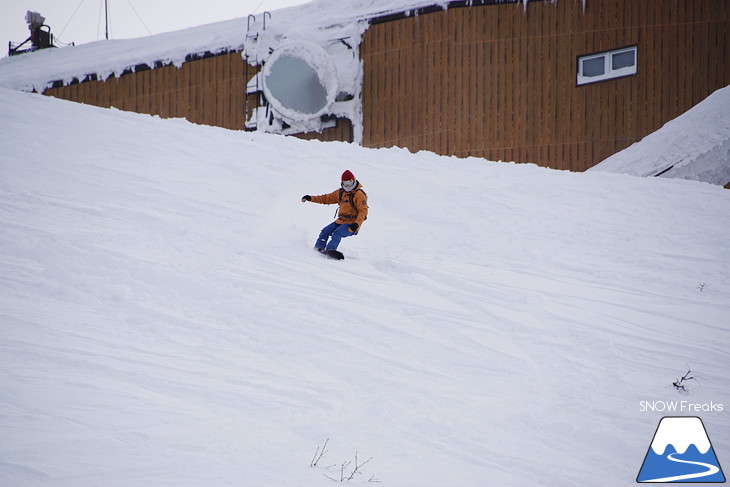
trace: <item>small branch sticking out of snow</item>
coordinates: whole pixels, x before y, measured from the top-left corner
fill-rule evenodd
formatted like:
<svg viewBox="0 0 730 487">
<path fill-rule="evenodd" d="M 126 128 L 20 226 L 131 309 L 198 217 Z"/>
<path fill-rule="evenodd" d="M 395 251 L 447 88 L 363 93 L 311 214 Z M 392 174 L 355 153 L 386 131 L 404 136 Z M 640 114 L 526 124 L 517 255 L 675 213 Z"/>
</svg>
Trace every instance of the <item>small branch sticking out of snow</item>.
<svg viewBox="0 0 730 487">
<path fill-rule="evenodd" d="M 327 438 L 322 447 L 320 452 L 320 448 L 318 447 L 311 462 L 310 463 L 310 467 L 316 467 L 319 461 L 321 460 L 325 453 L 327 453 L 326 447 L 329 440 L 329 438 Z"/>
<path fill-rule="evenodd" d="M 683 394 L 689 394 L 689 390 L 687 387 L 689 381 L 693 381 L 697 382 L 701 377 L 691 371 L 688 365 L 688 371 L 682 377 L 675 380 L 672 385 L 679 392 Z"/>
<path fill-rule="evenodd" d="M 362 475 L 361 468 L 374 459 L 371 457 L 362 463 L 360 463 L 357 450 L 354 455 L 354 465 L 353 461 L 345 460 L 340 465 L 339 474 L 339 478 L 338 478 L 325 474 L 322 475 L 333 481 L 341 482 L 350 481 L 354 479 L 356 475 Z M 328 450 L 326 449 L 329 439 L 328 437 L 320 449 L 318 446 L 310 463 L 310 467 L 316 467 L 325 454 Z M 367 482 L 374 483 L 378 483 L 381 481 L 372 474 Z M 328 468 L 334 467 L 336 465 L 330 465 Z"/>
</svg>

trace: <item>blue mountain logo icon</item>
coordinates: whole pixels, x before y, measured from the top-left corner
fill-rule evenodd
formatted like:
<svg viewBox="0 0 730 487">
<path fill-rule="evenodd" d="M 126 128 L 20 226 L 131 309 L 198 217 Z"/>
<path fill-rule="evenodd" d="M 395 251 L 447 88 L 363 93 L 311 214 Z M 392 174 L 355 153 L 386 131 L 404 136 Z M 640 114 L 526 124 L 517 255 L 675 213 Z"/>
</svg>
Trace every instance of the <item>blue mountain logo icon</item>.
<svg viewBox="0 0 730 487">
<path fill-rule="evenodd" d="M 699 417 L 664 417 L 660 421 L 637 478 L 638 483 L 700 482 L 705 483 L 722 483 L 726 480 L 708 436 L 703 423 Z"/>
</svg>

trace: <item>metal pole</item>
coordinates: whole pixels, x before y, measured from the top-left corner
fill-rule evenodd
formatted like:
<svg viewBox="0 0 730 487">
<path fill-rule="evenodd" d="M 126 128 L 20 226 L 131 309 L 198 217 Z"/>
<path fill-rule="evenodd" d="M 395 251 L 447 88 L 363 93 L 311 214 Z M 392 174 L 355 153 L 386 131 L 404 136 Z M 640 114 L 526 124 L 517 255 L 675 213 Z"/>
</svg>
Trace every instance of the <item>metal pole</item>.
<svg viewBox="0 0 730 487">
<path fill-rule="evenodd" d="M 107 41 L 109 38 L 108 18 L 108 0 L 104 0 L 105 6 L 105 35 Z"/>
</svg>

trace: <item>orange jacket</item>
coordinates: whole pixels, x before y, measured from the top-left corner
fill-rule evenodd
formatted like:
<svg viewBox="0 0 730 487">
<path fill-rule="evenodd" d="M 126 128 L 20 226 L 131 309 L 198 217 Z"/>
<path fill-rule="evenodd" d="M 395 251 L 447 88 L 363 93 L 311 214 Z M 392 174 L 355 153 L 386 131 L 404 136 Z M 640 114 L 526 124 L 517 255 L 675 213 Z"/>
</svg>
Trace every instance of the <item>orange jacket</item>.
<svg viewBox="0 0 730 487">
<path fill-rule="evenodd" d="M 326 204 L 339 204 L 339 210 L 337 216 L 336 223 L 341 224 L 345 224 L 358 223 L 358 232 L 368 214 L 367 196 L 359 182 L 352 191 L 347 192 L 343 189 L 338 189 L 328 194 L 316 196 L 311 196 L 311 201 L 315 203 Z"/>
</svg>

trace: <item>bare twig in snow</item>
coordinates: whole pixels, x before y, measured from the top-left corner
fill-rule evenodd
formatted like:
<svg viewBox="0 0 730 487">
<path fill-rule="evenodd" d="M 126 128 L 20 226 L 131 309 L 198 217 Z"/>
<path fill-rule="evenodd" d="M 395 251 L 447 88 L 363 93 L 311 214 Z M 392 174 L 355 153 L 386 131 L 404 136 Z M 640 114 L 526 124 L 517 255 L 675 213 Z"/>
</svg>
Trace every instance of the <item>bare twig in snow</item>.
<svg viewBox="0 0 730 487">
<path fill-rule="evenodd" d="M 351 473 L 347 480 L 352 480 L 355 475 L 361 473 L 359 470 L 360 468 L 370 462 L 373 458 L 374 457 L 370 457 L 368 460 L 361 464 L 358 464 L 358 456 L 356 451 L 355 454 L 355 467 L 353 471 Z"/>
<path fill-rule="evenodd" d="M 688 365 L 688 370 L 682 377 L 675 380 L 672 385 L 678 391 L 683 394 L 689 394 L 689 390 L 687 387 L 689 381 L 693 381 L 698 382 L 698 379 L 701 378 L 691 371 Z"/>
<path fill-rule="evenodd" d="M 320 448 L 318 447 L 311 462 L 310 463 L 310 467 L 316 467 L 318 463 L 322 458 L 327 451 L 326 448 L 329 438 L 327 438 L 322 447 L 320 452 Z"/>
<path fill-rule="evenodd" d="M 350 481 L 354 478 L 356 474 L 361 474 L 363 473 L 359 470 L 373 459 L 373 457 L 371 457 L 360 465 L 357 452 L 355 452 L 354 461 L 354 468 L 350 471 L 353 464 L 351 461 L 344 461 L 340 466 L 340 476 L 339 480 L 331 476 L 324 474 L 323 475 L 330 480 L 342 482 L 346 481 Z M 369 482 L 379 482 L 381 480 L 375 479 L 374 475 L 370 477 Z"/>
</svg>

